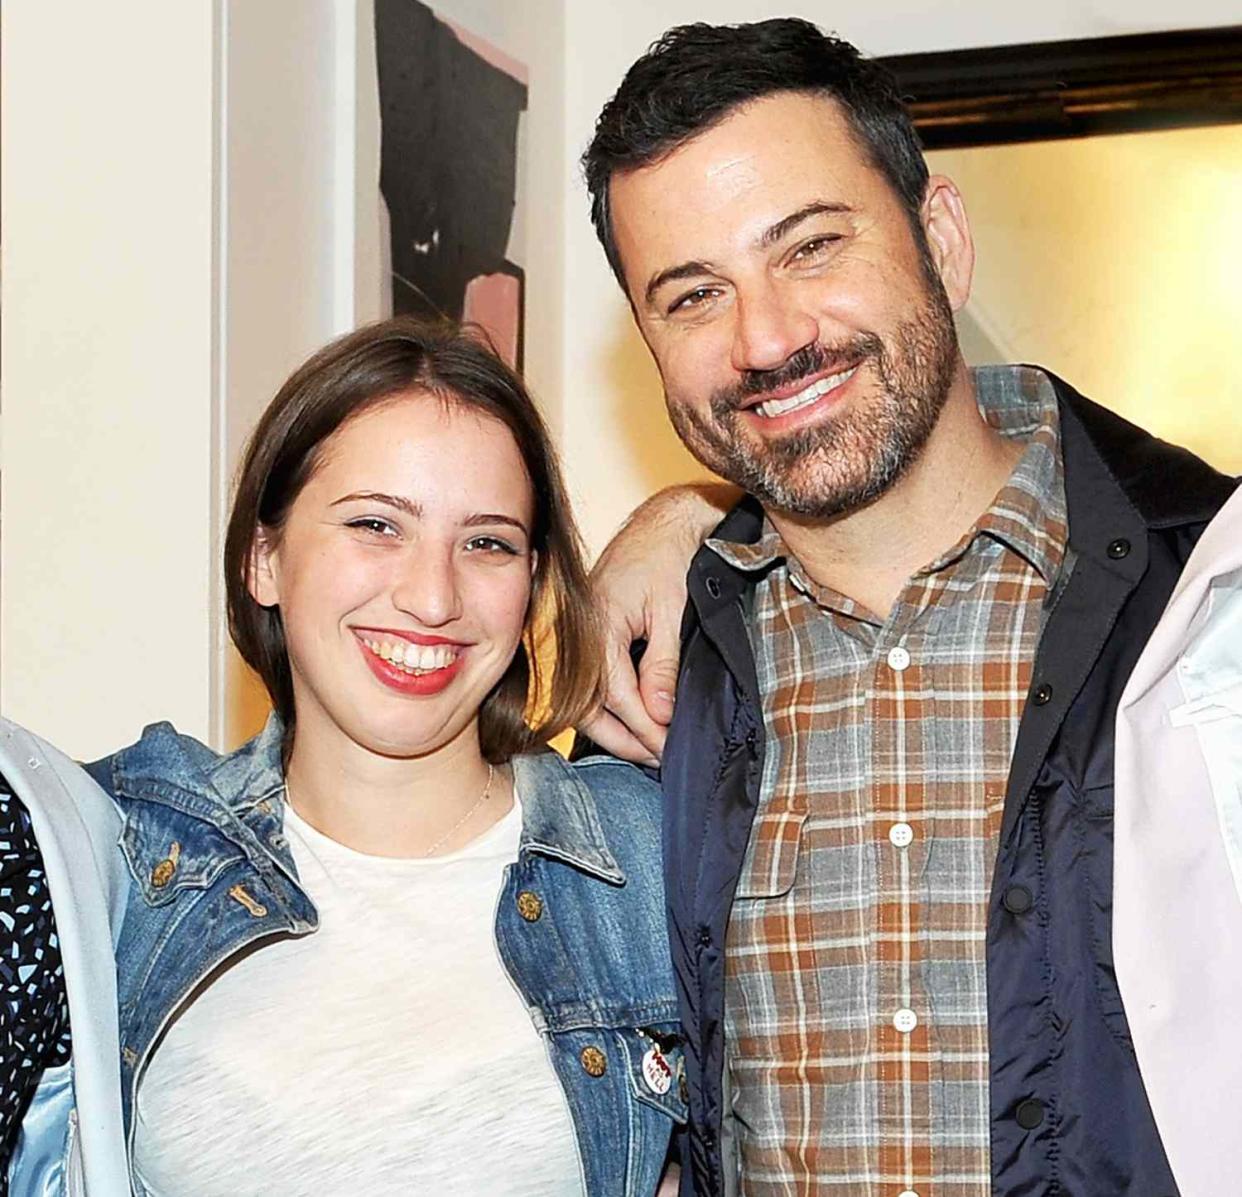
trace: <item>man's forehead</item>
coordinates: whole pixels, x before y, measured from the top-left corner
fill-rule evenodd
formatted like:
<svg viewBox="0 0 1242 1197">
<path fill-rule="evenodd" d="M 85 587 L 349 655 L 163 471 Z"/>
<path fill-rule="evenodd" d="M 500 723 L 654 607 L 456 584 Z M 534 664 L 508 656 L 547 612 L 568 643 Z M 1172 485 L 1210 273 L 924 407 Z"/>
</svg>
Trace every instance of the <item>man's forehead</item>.
<svg viewBox="0 0 1242 1197">
<path fill-rule="evenodd" d="M 650 165 L 615 174 L 609 189 L 614 236 L 629 275 L 632 265 L 644 272 L 656 257 L 662 270 L 671 263 L 662 259 L 702 256 L 724 241 L 735 248 L 756 245 L 771 224 L 812 203 L 839 203 L 843 209 L 858 207 L 863 174 L 875 173 L 853 138 L 838 106 L 831 99 L 799 93 L 785 93 L 746 105 Z"/>
</svg>

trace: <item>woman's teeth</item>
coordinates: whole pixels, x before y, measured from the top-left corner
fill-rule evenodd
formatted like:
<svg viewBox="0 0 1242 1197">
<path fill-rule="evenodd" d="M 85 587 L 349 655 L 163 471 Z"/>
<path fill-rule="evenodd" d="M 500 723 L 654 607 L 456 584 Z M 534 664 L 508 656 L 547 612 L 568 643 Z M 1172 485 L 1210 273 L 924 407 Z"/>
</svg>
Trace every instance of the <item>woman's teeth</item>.
<svg viewBox="0 0 1242 1197">
<path fill-rule="evenodd" d="M 753 409 L 766 418 L 773 418 L 798 409 L 809 404 L 821 396 L 841 385 L 851 377 L 858 367 L 856 366 L 818 380 L 797 394 L 785 399 L 774 399 L 762 402 Z"/>
<path fill-rule="evenodd" d="M 363 643 L 373 653 L 404 672 L 414 675 L 424 674 L 445 668 L 454 662 L 460 654 L 460 648 L 452 645 L 421 645 L 401 640 L 395 641 L 379 640 L 363 637 Z"/>
</svg>

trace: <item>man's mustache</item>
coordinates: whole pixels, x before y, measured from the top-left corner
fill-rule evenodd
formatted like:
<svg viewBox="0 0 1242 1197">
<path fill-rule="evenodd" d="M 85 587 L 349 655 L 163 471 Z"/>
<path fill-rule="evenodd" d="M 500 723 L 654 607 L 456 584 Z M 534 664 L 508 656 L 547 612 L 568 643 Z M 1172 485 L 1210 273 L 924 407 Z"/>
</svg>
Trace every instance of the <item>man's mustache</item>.
<svg viewBox="0 0 1242 1197">
<path fill-rule="evenodd" d="M 865 358 L 880 355 L 884 346 L 876 334 L 860 334 L 847 342 L 828 347 L 816 342 L 799 349 L 778 367 L 767 371 L 747 370 L 737 383 L 716 391 L 711 400 L 711 410 L 717 418 L 726 417 L 745 405 L 748 400 L 826 372 L 834 373 L 858 364 Z"/>
</svg>

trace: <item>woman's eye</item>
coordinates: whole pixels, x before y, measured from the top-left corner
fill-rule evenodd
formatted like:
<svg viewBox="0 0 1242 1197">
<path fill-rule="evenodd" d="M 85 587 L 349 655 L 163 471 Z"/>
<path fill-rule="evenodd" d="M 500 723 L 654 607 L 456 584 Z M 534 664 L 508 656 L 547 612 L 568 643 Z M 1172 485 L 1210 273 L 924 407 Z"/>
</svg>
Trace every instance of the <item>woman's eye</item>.
<svg viewBox="0 0 1242 1197">
<path fill-rule="evenodd" d="M 488 554 L 493 553 L 508 556 L 517 556 L 519 552 L 518 547 L 499 537 L 491 536 L 476 536 L 467 541 L 465 547 L 467 552 Z"/>
<path fill-rule="evenodd" d="M 397 530 L 391 522 L 380 517 L 369 516 L 355 518 L 347 521 L 346 526 L 352 528 L 382 536 L 397 536 Z"/>
</svg>

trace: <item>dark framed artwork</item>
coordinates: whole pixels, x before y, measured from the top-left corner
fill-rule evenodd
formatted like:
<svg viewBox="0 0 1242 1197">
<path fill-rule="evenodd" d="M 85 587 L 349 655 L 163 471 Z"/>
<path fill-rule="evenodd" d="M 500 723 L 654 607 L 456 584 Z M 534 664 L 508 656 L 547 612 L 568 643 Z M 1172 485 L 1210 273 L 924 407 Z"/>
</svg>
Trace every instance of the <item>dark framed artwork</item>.
<svg viewBox="0 0 1242 1197">
<path fill-rule="evenodd" d="M 1225 27 L 895 56 L 880 59 L 897 76 L 925 146 L 930 150 L 1178 127 L 1242 122 L 1242 25 Z"/>
<path fill-rule="evenodd" d="M 520 118 L 528 105 L 525 68 L 475 35 L 446 20 L 418 0 L 375 0 L 375 29 L 381 127 L 380 189 L 388 211 L 391 243 L 392 311 L 470 321 L 483 327 L 500 354 L 513 366 L 522 366 L 525 289 L 524 271 L 508 255 L 517 197 Z"/>
</svg>

